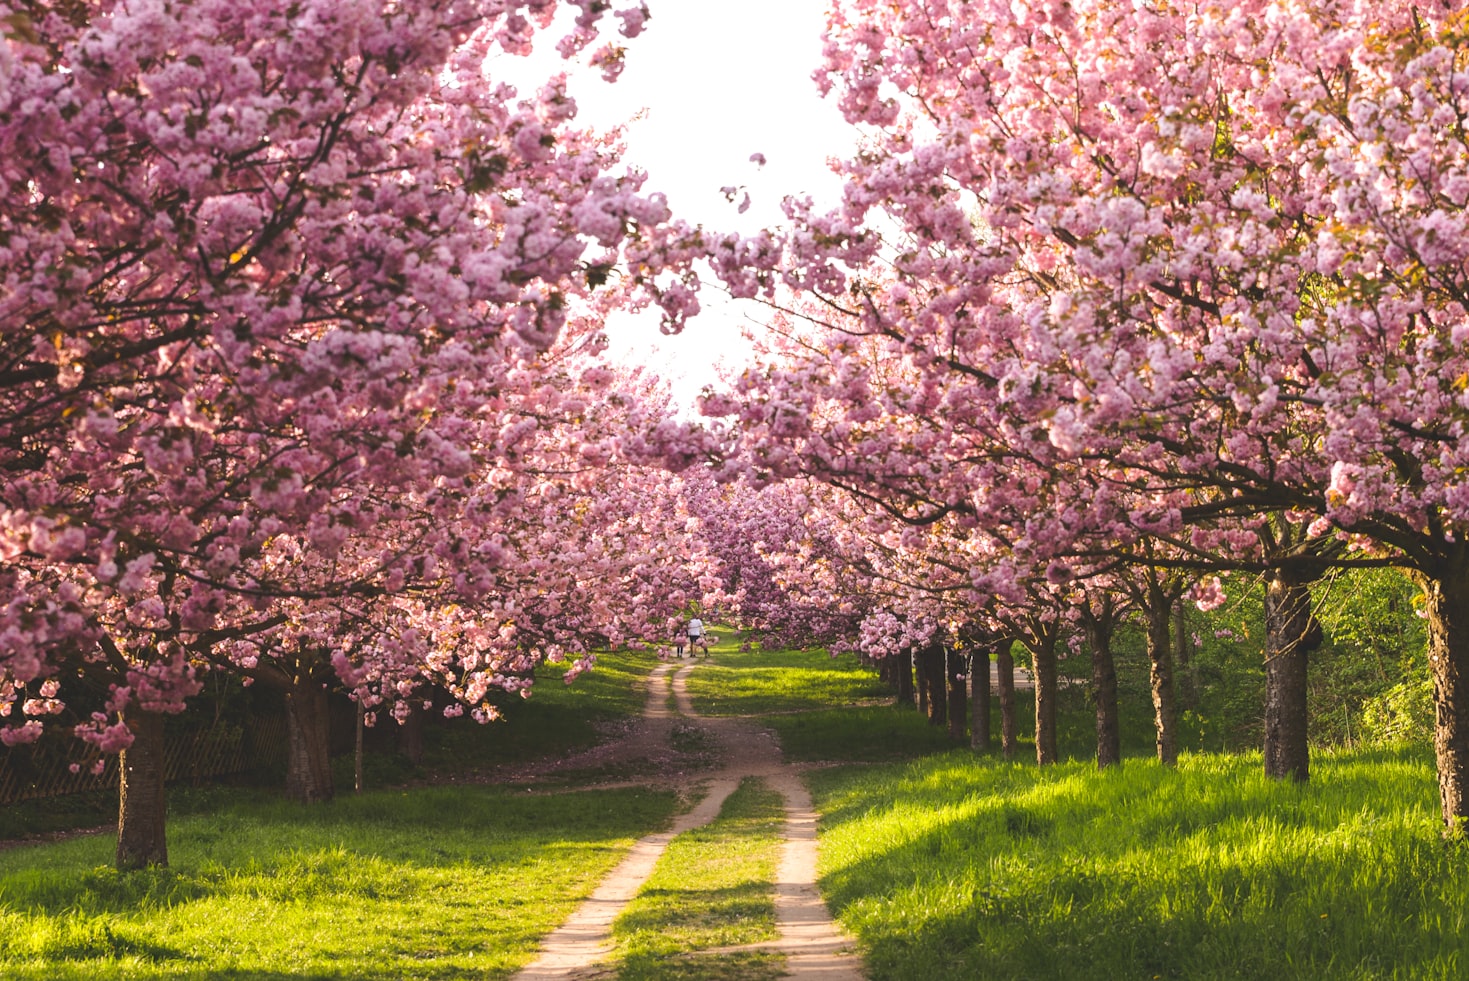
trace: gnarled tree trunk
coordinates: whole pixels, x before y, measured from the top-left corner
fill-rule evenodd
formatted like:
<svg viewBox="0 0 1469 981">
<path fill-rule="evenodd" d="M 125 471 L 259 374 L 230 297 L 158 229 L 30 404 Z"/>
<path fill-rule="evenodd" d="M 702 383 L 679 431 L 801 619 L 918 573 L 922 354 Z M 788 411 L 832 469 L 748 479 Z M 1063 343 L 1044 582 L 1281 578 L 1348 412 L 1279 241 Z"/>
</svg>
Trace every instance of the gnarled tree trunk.
<svg viewBox="0 0 1469 981">
<path fill-rule="evenodd" d="M 977 751 L 988 751 L 991 747 L 990 666 L 989 648 L 977 645 L 971 650 L 969 667 L 971 706 L 971 748 Z"/>
<path fill-rule="evenodd" d="M 1007 641 L 1000 644 L 996 649 L 996 668 L 998 697 L 1001 719 L 1001 743 L 1002 755 L 1005 760 L 1013 759 L 1017 745 L 1017 724 L 1015 712 L 1014 669 L 1011 642 Z"/>
<path fill-rule="evenodd" d="M 1284 569 L 1276 569 L 1268 584 L 1265 599 L 1266 637 L 1266 695 L 1264 741 L 1264 763 L 1266 775 L 1275 778 L 1306 782 L 1309 776 L 1307 673 L 1309 652 L 1319 646 L 1322 640 L 1322 630 L 1312 612 L 1309 579 Z"/>
<path fill-rule="evenodd" d="M 946 664 L 948 731 L 949 739 L 956 743 L 962 743 L 965 738 L 967 726 L 967 695 L 965 671 L 965 659 L 959 652 L 943 647 L 945 666 Z"/>
<path fill-rule="evenodd" d="M 286 698 L 288 738 L 286 796 L 294 800 L 307 804 L 331 801 L 335 795 L 330 765 L 330 707 L 326 688 L 307 680 L 292 687 Z"/>
<path fill-rule="evenodd" d="M 125 720 L 134 738 L 132 744 L 122 752 L 120 760 L 119 811 L 115 862 L 118 869 L 124 871 L 154 866 L 167 866 L 164 719 L 162 715 L 129 707 L 125 713 Z"/>
<path fill-rule="evenodd" d="M 1428 628 L 1428 655 L 1434 685 L 1435 711 L 1435 746 L 1442 812 L 1446 836 L 1457 838 L 1469 837 L 1469 551 L 1460 546 L 1433 575 L 1415 574 L 1424 594 Z"/>
</svg>

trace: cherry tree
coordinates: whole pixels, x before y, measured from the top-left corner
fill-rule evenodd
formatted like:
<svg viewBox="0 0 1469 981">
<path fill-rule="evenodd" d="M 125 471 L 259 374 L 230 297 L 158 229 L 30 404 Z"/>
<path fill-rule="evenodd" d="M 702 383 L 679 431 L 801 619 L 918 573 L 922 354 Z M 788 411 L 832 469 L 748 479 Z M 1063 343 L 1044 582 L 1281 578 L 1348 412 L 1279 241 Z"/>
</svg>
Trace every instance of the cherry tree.
<svg viewBox="0 0 1469 981">
<path fill-rule="evenodd" d="M 607 4 L 457 0 L 411 2 L 136 3 L 0 4 L 0 271 L 0 442 L 8 448 L 0 488 L 0 545 L 6 601 L 0 616 L 0 733 L 9 745 L 37 738 L 47 717 L 64 717 L 66 677 L 77 671 L 111 687 L 106 706 L 76 730 L 103 751 L 126 750 L 119 865 L 166 862 L 156 751 L 162 713 L 181 711 L 207 667 L 261 674 L 266 652 L 299 696 L 319 690 L 321 662 L 358 681 L 370 647 L 380 677 L 403 680 L 435 639 L 470 630 L 510 551 L 533 574 L 532 549 L 566 551 L 566 542 L 526 533 L 513 550 L 503 541 L 528 502 L 565 502 L 576 481 L 549 481 L 524 461 L 551 446 L 562 463 L 605 464 L 608 436 L 583 439 L 581 409 L 606 389 L 606 368 L 587 367 L 570 393 L 549 352 L 572 316 L 598 317 L 613 305 L 665 298 L 674 321 L 688 309 L 665 283 L 654 228 L 670 217 L 660 197 L 641 194 L 642 174 L 617 171 L 616 138 L 574 128 L 575 103 L 560 76 L 524 99 L 493 76 L 498 55 L 523 53 L 562 5 L 576 8 L 575 26 L 559 47 L 569 57 L 593 45 Z M 589 616 L 577 630 L 539 624 L 535 656 L 582 652 L 589 636 L 622 637 L 620 619 Z M 482 682 L 509 679 L 487 659 L 463 694 L 474 705 Z M 647 10 L 636 6 L 617 13 L 622 35 L 639 33 Z M 614 75 L 622 49 L 606 44 L 589 57 Z"/>
<path fill-rule="evenodd" d="M 847 571 L 828 509 L 830 502 L 825 487 L 788 480 L 761 487 L 739 480 L 719 482 L 713 472 L 690 471 L 682 475 L 685 505 L 696 526 L 694 533 L 718 577 L 725 599 L 723 604 L 746 627 L 761 631 L 763 643 L 785 647 L 829 646 L 844 650 L 852 645 L 865 610 L 865 591 L 843 574 Z"/>
<path fill-rule="evenodd" d="M 936 402 L 931 411 L 970 415 L 1004 452 L 996 464 L 1045 462 L 1020 478 L 1045 480 L 1055 460 L 1102 497 L 1086 506 L 1087 535 L 1126 559 L 1144 537 L 1179 551 L 1167 563 L 1207 567 L 1221 556 L 1300 588 L 1324 564 L 1400 563 L 1423 585 L 1438 705 L 1437 747 L 1444 822 L 1455 833 L 1469 813 L 1469 700 L 1462 691 L 1467 643 L 1459 618 L 1469 586 L 1463 539 L 1464 386 L 1463 183 L 1469 156 L 1456 121 L 1465 109 L 1459 15 L 1449 8 L 1349 0 L 1199 4 L 1184 8 L 1107 4 L 849 0 L 834 7 L 820 82 L 872 137 L 848 164 L 844 207 L 829 215 L 789 202 L 794 230 L 782 240 L 726 238 L 711 249 L 736 293 L 774 298 L 779 284 L 806 292 L 908 355 L 937 381 L 913 390 L 972 394 Z M 1272 649 L 1305 652 L 1313 636 L 1309 617 L 1278 616 Z M 1060 556 L 1071 546 L 1053 536 L 1046 549 Z M 955 506 L 951 488 L 940 487 L 939 506 Z"/>
</svg>

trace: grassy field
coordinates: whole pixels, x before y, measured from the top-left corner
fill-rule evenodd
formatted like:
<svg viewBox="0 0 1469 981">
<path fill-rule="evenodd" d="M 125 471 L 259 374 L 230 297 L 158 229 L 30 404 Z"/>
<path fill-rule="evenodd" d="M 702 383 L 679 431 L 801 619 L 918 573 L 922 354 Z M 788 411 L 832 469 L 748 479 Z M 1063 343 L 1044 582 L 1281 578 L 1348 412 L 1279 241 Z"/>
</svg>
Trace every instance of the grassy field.
<svg viewBox="0 0 1469 981">
<path fill-rule="evenodd" d="M 506 703 L 507 721 L 482 727 L 465 718 L 427 727 L 425 761 L 418 768 L 391 754 L 368 754 L 367 785 L 382 788 L 357 797 L 350 793 L 350 756 L 336 760 L 339 799 L 330 805 L 306 809 L 281 802 L 273 787 L 170 787 L 170 869 L 120 875 L 109 868 L 115 839 L 109 834 L 0 851 L 0 977 L 7 979 L 341 978 L 503 978 L 531 957 L 539 937 L 561 922 L 637 838 L 667 824 L 677 804 L 673 794 L 627 791 L 535 795 L 483 786 L 423 786 L 474 780 L 499 765 L 559 756 L 595 744 L 598 727 L 641 711 L 643 695 L 637 684 L 658 662 L 650 652 L 607 654 L 572 686 L 561 684 L 562 668 L 543 666 L 532 698 Z M 29 831 L 97 822 L 116 814 L 115 794 L 103 813 L 69 799 L 0 813 L 0 826 Z"/>
<path fill-rule="evenodd" d="M 822 815 L 822 886 L 834 911 L 863 948 L 873 981 L 1011 979 L 1441 979 L 1469 978 L 1469 847 L 1441 841 L 1432 755 L 1428 747 L 1316 752 L 1310 785 L 1281 784 L 1264 778 L 1259 754 L 1186 754 L 1176 770 L 1162 768 L 1149 758 L 1152 736 L 1146 704 L 1124 706 L 1124 743 L 1131 757 L 1122 768 L 1098 774 L 1092 761 L 1092 720 L 1083 687 L 1062 692 L 1061 744 L 1070 761 L 1041 771 L 1031 761 L 1028 739 L 1014 764 L 954 747 L 913 710 L 871 704 L 883 694 L 865 669 L 811 652 L 760 652 L 722 657 L 718 667 L 690 680 L 701 710 L 734 715 L 777 712 L 762 720 L 780 733 L 788 759 L 860 763 L 819 769 L 809 776 Z M 1025 733 L 1032 709 L 1023 695 L 1017 706 Z M 1199 745 L 1202 734 L 1184 731 L 1186 745 Z"/>
<path fill-rule="evenodd" d="M 1175 771 L 1147 759 L 1146 712 L 1128 713 L 1130 759 L 1102 774 L 1091 764 L 1085 700 L 1063 698 L 1062 733 L 1074 759 L 1046 769 L 955 748 L 912 709 L 892 707 L 870 670 L 817 652 L 742 652 L 719 630 L 722 643 L 689 682 L 701 713 L 759 716 L 782 736 L 788 758 L 826 762 L 808 775 L 821 813 L 821 883 L 835 914 L 858 940 L 874 981 L 969 979 L 1389 979 L 1443 981 L 1469 976 L 1469 847 L 1441 841 L 1431 752 L 1428 747 L 1317 752 L 1309 786 L 1264 779 L 1259 755 L 1186 753 Z M 281 804 L 267 791 L 229 788 L 179 793 L 170 832 L 172 869 L 121 876 L 109 870 L 110 835 L 0 852 L 0 976 L 7 979 L 502 978 L 530 958 L 536 939 L 561 920 L 637 836 L 666 825 L 677 804 L 671 795 L 626 790 L 546 793 L 422 783 L 467 779 L 498 760 L 572 751 L 642 704 L 635 684 L 657 661 L 641 653 L 613 658 L 571 688 L 547 683 L 500 728 L 434 729 L 440 744 L 402 786 L 308 810 Z M 778 803 L 768 789 L 751 782 L 732 797 L 718 823 L 676 841 L 650 885 L 617 924 L 617 972 L 624 981 L 774 978 L 781 964 L 775 953 L 725 949 L 772 937 L 770 893 Z"/>
<path fill-rule="evenodd" d="M 398 979 L 503 978 L 530 959 L 538 938 L 562 921 L 638 837 L 667 824 L 676 805 L 673 794 L 628 790 L 537 796 L 477 786 L 377 792 L 310 809 L 269 801 L 237 801 L 217 813 L 176 819 L 170 828 L 170 869 L 124 874 L 110 870 L 111 835 L 0 852 L 0 976 L 10 981 L 66 979 Z"/>
<path fill-rule="evenodd" d="M 951 752 L 904 765 L 834 770 L 812 775 L 823 815 L 821 882 L 834 911 L 861 942 L 873 979 L 1209 979 L 1462 979 L 1469 972 L 1469 849 L 1441 841 L 1431 757 L 1427 751 L 1360 751 L 1317 757 L 1310 786 L 1298 787 L 1265 779 L 1258 756 L 1186 755 L 1175 772 L 1143 759 L 1104 774 L 1080 762 L 1043 769 Z"/>
<path fill-rule="evenodd" d="M 725 639 L 725 632 L 720 632 L 721 644 L 715 648 L 714 662 L 701 668 L 689 678 L 687 686 L 698 714 L 711 716 L 775 714 L 844 707 L 874 700 L 891 700 L 891 692 L 878 683 L 874 672 L 860 664 L 852 654 L 834 658 L 820 651 L 739 651 L 733 638 Z"/>
<path fill-rule="evenodd" d="M 569 685 L 564 684 L 565 665 L 542 664 L 531 698 L 501 697 L 503 720 L 483 726 L 466 716 L 450 720 L 431 718 L 425 728 L 424 762 L 416 766 L 394 751 L 369 751 L 365 759 L 365 784 L 369 790 L 437 783 L 483 781 L 501 767 L 542 759 L 555 759 L 598 744 L 599 728 L 642 711 L 641 682 L 659 662 L 652 652 L 620 652 L 600 655 L 595 668 Z M 103 826 L 116 820 L 117 800 L 114 790 L 28 801 L 0 808 L 0 841 L 20 839 L 59 830 Z M 250 773 L 241 786 L 170 787 L 170 814 L 206 813 L 226 801 L 251 798 L 258 789 L 269 792 L 284 785 L 284 771 Z M 352 792 L 354 760 L 348 753 L 332 760 L 337 793 Z M 391 746 L 397 726 L 384 720 L 373 735 Z"/>
<path fill-rule="evenodd" d="M 930 725 L 912 708 L 894 709 L 892 692 L 879 682 L 874 670 L 859 663 L 854 655 L 832 658 L 823 651 L 754 650 L 743 652 L 722 645 L 713 664 L 699 668 L 686 682 L 696 710 L 700 715 L 757 716 L 779 736 L 787 761 L 892 761 L 945 750 L 951 746 L 943 731 Z"/>
<path fill-rule="evenodd" d="M 601 653 L 593 669 L 565 685 L 566 665 L 541 664 L 530 697 L 502 696 L 499 702 L 505 719 L 484 726 L 465 716 L 431 725 L 422 766 L 412 767 L 402 757 L 385 754 L 367 757 L 373 768 L 367 774 L 368 786 L 390 786 L 409 781 L 430 782 L 452 779 L 476 779 L 500 766 L 521 764 L 540 758 L 558 758 L 595 745 L 600 741 L 599 727 L 642 712 L 644 694 L 640 684 L 660 662 L 650 651 Z M 350 757 L 342 757 L 338 785 L 350 788 Z"/>
</svg>

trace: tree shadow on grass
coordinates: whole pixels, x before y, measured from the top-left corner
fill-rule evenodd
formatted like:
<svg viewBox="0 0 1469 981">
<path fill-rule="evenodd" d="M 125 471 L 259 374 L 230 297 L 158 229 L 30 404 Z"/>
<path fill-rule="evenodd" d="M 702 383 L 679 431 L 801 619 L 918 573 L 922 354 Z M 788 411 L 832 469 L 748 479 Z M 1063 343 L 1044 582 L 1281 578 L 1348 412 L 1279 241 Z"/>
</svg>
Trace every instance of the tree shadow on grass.
<svg viewBox="0 0 1469 981">
<path fill-rule="evenodd" d="M 170 831 L 171 868 L 120 873 L 109 867 L 114 838 L 106 836 L 17 850 L 0 857 L 0 910 L 59 917 L 72 912 L 124 913 L 164 908 L 246 890 L 263 898 L 296 899 L 334 894 L 374 898 L 396 876 L 434 870 L 482 875 L 531 860 L 550 850 L 600 852 L 668 824 L 677 803 L 673 794 L 629 789 L 531 796 L 494 788 L 461 787 L 372 794 L 308 808 L 277 802 L 249 802 L 212 816 L 195 815 L 172 823 Z"/>
<path fill-rule="evenodd" d="M 47 964 L 48 977 L 57 977 L 62 970 L 61 965 L 71 961 L 132 959 L 153 963 L 193 960 L 189 953 L 176 947 L 158 943 L 135 934 L 124 925 L 93 919 L 62 922 L 45 930 L 45 936 L 32 939 L 32 958 Z M 17 976 L 8 972 L 6 978 Z"/>
<path fill-rule="evenodd" d="M 804 761 L 879 762 L 910 759 L 954 748 L 943 728 L 930 725 L 918 712 L 887 706 L 861 706 L 764 718 L 764 724 L 777 732 L 786 759 Z"/>
</svg>

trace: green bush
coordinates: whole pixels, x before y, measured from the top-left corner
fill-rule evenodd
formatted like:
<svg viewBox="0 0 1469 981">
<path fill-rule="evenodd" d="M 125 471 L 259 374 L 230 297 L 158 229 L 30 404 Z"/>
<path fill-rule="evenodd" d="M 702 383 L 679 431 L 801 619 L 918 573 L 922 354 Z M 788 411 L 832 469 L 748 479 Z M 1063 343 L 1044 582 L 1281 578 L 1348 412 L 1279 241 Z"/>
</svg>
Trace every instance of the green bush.
<svg viewBox="0 0 1469 981">
<path fill-rule="evenodd" d="M 1362 708 L 1361 727 L 1363 738 L 1367 740 L 1388 743 L 1404 742 L 1430 744 L 1433 738 L 1435 718 L 1432 681 L 1427 676 L 1404 681 L 1367 700 Z"/>
</svg>

